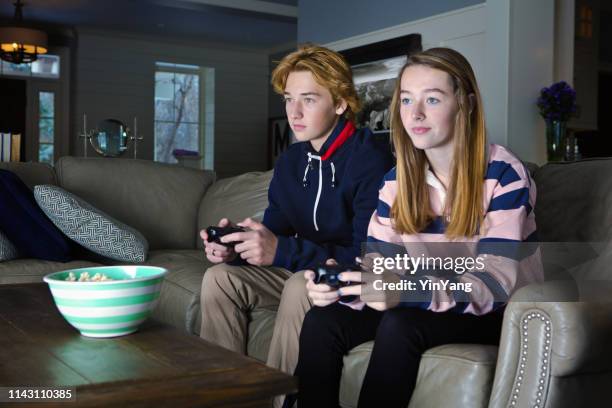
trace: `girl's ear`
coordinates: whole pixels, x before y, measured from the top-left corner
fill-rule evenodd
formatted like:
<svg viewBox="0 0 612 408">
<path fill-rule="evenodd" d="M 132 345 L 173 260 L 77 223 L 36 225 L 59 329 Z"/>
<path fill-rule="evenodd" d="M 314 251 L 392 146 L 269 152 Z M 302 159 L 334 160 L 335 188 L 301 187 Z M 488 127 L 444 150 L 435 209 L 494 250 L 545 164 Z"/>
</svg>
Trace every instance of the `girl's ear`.
<svg viewBox="0 0 612 408">
<path fill-rule="evenodd" d="M 340 99 L 337 104 L 336 107 L 336 114 L 340 116 L 341 115 L 345 112 L 348 106 L 347 102 L 343 99 Z"/>
<path fill-rule="evenodd" d="M 469 113 L 471 114 L 473 111 L 476 103 L 476 99 L 475 94 L 472 93 L 468 95 L 469 107 Z"/>
</svg>

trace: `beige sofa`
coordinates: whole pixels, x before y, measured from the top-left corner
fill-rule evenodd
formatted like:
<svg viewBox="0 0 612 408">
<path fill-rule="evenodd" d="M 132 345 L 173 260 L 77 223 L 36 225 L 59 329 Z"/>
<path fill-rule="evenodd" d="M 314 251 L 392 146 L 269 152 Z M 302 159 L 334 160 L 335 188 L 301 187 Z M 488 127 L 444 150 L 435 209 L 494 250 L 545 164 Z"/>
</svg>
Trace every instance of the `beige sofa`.
<svg viewBox="0 0 612 408">
<path fill-rule="evenodd" d="M 75 194 L 106 213 L 140 231 L 149 241 L 149 252 L 146 264 L 166 267 L 168 271 L 154 316 L 192 334 L 198 334 L 200 327 L 199 296 L 203 274 L 210 264 L 204 255 L 199 229 L 218 222 L 221 217 L 226 216 L 233 220 L 240 220 L 248 216 L 260 219 L 267 204 L 267 189 L 272 173 L 251 173 L 216 182 L 214 172 L 138 160 L 122 159 L 62 157 L 54 167 L 36 163 L 0 163 L 0 167 L 13 171 L 30 187 L 39 184 L 55 184 Z M 56 271 L 99 264 L 85 259 L 62 263 L 30 259 L 19 259 L 0 263 L 0 284 L 27 282 L 39 282 L 45 274 Z M 256 356 L 264 358 L 266 351 L 256 345 L 262 336 L 251 336 L 255 340 L 251 349 Z"/>
<path fill-rule="evenodd" d="M 505 313 L 500 347 L 471 345 L 447 345 L 429 350 L 422 359 L 417 386 L 410 407 L 489 407 L 526 406 L 554 407 L 597 406 L 609 395 L 606 385 L 612 384 L 612 300 L 611 291 L 612 259 L 600 259 L 592 268 L 596 291 L 591 302 L 575 302 L 593 293 L 592 288 L 580 287 L 576 293 L 576 281 L 553 282 L 526 288 L 516 294 Z M 272 172 L 252 173 L 216 181 L 214 173 L 138 160 L 64 157 L 54 167 L 32 163 L 1 163 L 0 167 L 14 171 L 30 186 L 38 184 L 56 184 L 74 193 L 107 213 L 139 230 L 149 240 L 150 250 L 147 264 L 169 268 L 155 316 L 193 335 L 198 334 L 200 326 L 199 294 L 202 277 L 209 264 L 204 256 L 198 231 L 225 216 L 237 221 L 248 216 L 260 219 L 267 204 L 267 189 Z M 610 244 L 612 237 L 612 158 L 567 164 L 552 164 L 532 169 L 538 188 L 537 219 L 541 241 L 595 241 Z M 64 264 L 29 259 L 0 262 L 0 284 L 40 281 L 49 272 L 96 264 L 85 259 Z M 373 343 L 367 343 L 357 347 L 346 356 L 340 396 L 342 407 L 354 407 Z M 249 355 L 265 361 L 275 314 L 275 310 L 258 310 L 251 315 Z M 543 253 L 552 265 L 561 256 L 553 251 Z"/>
</svg>

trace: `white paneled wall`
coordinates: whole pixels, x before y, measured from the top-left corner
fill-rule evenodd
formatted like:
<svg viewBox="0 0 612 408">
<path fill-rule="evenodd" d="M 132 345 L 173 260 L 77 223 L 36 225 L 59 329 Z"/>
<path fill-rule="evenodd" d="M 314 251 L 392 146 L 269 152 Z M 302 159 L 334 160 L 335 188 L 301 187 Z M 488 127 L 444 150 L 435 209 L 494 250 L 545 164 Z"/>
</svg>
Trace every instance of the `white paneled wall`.
<svg viewBox="0 0 612 408">
<path fill-rule="evenodd" d="M 214 117 L 214 129 L 209 125 L 205 132 L 213 132 L 212 137 L 207 137 L 206 147 L 214 146 L 214 167 L 220 177 L 266 168 L 269 65 L 267 52 L 214 45 L 183 44 L 160 38 L 145 38 L 106 32 L 78 30 L 78 46 L 76 56 L 75 112 L 73 130 L 72 154 L 83 156 L 83 142 L 77 138 L 81 130 L 83 113 L 87 114 L 89 128 L 104 118 L 117 118 L 131 127 L 134 116 L 138 116 L 138 131 L 146 139 L 138 145 L 138 158 L 153 159 L 154 115 L 154 83 L 155 61 L 197 65 L 214 69 L 213 76 L 204 81 L 204 85 L 214 79 L 214 106 L 205 106 L 206 118 Z M 133 157 L 133 151 L 131 146 L 124 157 Z M 213 157 L 209 152 L 204 155 L 209 164 Z M 90 147 L 87 155 L 96 155 Z"/>
<path fill-rule="evenodd" d="M 510 14 L 510 39 L 508 63 L 510 67 L 508 84 L 509 104 L 509 113 L 507 145 L 524 160 L 541 164 L 546 163 L 545 132 L 545 123 L 539 114 L 536 102 L 542 87 L 551 85 L 554 80 L 554 46 L 555 42 L 554 33 L 554 0 L 539 0 L 535 2 L 530 0 L 512 0 Z"/>
</svg>

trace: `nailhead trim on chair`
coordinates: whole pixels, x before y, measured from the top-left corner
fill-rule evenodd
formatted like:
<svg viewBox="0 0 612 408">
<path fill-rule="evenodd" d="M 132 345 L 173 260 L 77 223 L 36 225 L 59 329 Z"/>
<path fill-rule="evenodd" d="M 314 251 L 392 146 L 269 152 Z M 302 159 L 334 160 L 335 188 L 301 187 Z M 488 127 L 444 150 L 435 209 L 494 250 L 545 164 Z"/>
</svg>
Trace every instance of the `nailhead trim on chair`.
<svg viewBox="0 0 612 408">
<path fill-rule="evenodd" d="M 538 391 L 535 396 L 535 403 L 532 408 L 539 408 L 543 407 L 543 395 L 549 369 L 550 358 L 551 328 L 551 322 L 549 317 L 542 312 L 530 311 L 522 318 L 521 347 L 522 348 L 519 369 L 519 374 L 515 382 L 513 393 L 509 406 L 512 407 L 516 406 L 523 380 L 525 366 L 527 361 L 528 351 L 528 327 L 530 322 L 534 319 L 544 322 L 545 334 L 545 339 L 543 349 L 542 371 L 539 377 Z"/>
</svg>

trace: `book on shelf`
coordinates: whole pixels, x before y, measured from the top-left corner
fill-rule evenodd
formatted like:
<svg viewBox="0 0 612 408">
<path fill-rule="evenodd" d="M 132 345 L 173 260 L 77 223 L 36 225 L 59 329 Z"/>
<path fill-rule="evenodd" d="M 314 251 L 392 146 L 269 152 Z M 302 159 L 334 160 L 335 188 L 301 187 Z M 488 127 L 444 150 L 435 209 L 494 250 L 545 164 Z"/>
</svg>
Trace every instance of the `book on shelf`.
<svg viewBox="0 0 612 408">
<path fill-rule="evenodd" d="M 21 157 L 21 135 L 20 133 L 16 133 L 11 135 L 11 148 L 10 161 L 13 162 L 19 162 Z"/>
<path fill-rule="evenodd" d="M 4 133 L 0 133 L 0 162 L 16 162 L 20 161 L 21 155 L 21 134 L 19 133 L 15 134 L 2 132 Z"/>
<path fill-rule="evenodd" d="M 3 162 L 9 162 L 10 160 L 11 133 L 1 133 L 0 136 L 0 160 Z"/>
</svg>

